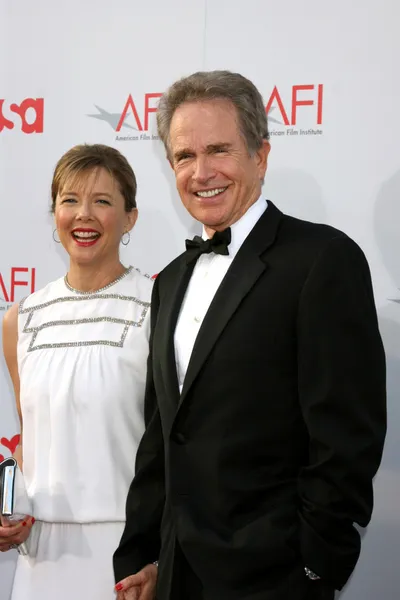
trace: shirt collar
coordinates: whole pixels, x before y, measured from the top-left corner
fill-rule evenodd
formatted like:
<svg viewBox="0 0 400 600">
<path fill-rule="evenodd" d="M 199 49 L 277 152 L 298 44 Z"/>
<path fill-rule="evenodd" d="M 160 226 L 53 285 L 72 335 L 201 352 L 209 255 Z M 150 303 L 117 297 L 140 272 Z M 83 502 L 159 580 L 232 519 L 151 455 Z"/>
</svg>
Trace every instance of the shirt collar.
<svg viewBox="0 0 400 600">
<path fill-rule="evenodd" d="M 231 226 L 231 242 L 229 246 L 229 257 L 234 258 L 243 243 L 255 225 L 267 208 L 267 201 L 261 195 L 257 201 L 253 204 L 250 207 L 240 219 Z M 203 225 L 202 239 L 207 240 L 208 236 Z"/>
</svg>

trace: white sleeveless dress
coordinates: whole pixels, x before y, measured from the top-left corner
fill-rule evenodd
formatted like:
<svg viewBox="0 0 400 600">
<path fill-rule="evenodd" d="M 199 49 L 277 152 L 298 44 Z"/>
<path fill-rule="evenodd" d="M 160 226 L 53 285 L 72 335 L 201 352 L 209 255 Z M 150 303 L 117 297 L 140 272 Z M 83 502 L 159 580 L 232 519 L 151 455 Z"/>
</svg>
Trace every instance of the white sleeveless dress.
<svg viewBox="0 0 400 600">
<path fill-rule="evenodd" d="M 111 284 L 94 293 L 82 293 L 71 288 L 62 277 L 26 298 L 20 305 L 19 316 L 18 362 L 21 388 L 20 395 L 23 420 L 23 456 L 24 478 L 36 521 L 28 541 L 29 555 L 18 558 L 11 600 L 110 600 L 115 597 L 112 556 L 119 542 L 124 526 L 126 497 L 134 472 L 136 451 L 144 430 L 143 407 L 149 332 L 151 279 L 130 267 L 126 273 Z"/>
</svg>

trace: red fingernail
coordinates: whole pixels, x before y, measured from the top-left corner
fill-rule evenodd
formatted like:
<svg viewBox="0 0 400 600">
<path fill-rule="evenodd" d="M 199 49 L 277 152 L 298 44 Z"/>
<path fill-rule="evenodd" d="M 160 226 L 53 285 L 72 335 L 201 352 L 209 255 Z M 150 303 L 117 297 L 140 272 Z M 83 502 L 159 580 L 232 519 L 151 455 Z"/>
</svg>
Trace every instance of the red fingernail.
<svg viewBox="0 0 400 600">
<path fill-rule="evenodd" d="M 22 526 L 26 526 L 27 523 L 24 521 L 22 524 Z"/>
<path fill-rule="evenodd" d="M 120 583 L 118 583 L 115 587 L 116 591 L 121 591 L 123 589 L 123 585 Z"/>
<path fill-rule="evenodd" d="M 36 518 L 32 517 L 32 526 L 35 522 L 35 519 Z"/>
</svg>

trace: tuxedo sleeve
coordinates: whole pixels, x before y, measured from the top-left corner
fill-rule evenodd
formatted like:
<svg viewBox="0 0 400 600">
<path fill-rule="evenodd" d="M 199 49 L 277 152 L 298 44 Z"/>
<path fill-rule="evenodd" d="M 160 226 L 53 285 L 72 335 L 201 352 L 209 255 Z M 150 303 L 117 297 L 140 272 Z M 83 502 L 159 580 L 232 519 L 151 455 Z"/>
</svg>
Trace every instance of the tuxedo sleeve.
<svg viewBox="0 0 400 600">
<path fill-rule="evenodd" d="M 119 546 L 114 554 L 113 561 L 115 578 L 117 582 L 137 572 L 147 564 L 158 560 L 160 548 L 160 528 L 165 499 L 164 474 L 164 448 L 162 432 L 153 378 L 152 357 L 152 342 L 158 309 L 158 277 L 153 288 L 151 307 L 151 321 L 150 350 L 148 358 L 144 413 L 145 419 L 145 432 L 139 445 L 136 457 L 135 470 L 135 476 L 130 487 L 126 504 L 126 525 Z"/>
<path fill-rule="evenodd" d="M 301 550 L 304 564 L 337 589 L 342 588 L 355 567 L 360 551 L 360 536 L 355 525 L 365 527 L 370 520 L 373 506 L 372 480 L 380 464 L 386 430 L 386 379 L 384 350 L 379 332 L 369 267 L 361 249 L 345 235 L 332 240 L 316 260 L 302 289 L 298 315 L 298 392 L 303 415 L 309 435 L 309 460 L 299 476 Z"/>
</svg>

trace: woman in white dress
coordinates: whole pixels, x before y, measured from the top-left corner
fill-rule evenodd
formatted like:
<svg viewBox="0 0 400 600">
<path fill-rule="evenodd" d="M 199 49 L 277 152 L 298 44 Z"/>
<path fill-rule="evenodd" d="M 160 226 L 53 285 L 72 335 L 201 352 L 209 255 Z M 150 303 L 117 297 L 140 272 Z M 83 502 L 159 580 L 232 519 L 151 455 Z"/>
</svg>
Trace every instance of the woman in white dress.
<svg viewBox="0 0 400 600">
<path fill-rule="evenodd" d="M 128 242 L 137 217 L 135 175 L 125 158 L 115 149 L 100 145 L 83 145 L 71 149 L 57 163 L 52 184 L 52 206 L 56 227 L 54 238 L 62 243 L 70 258 L 70 267 L 66 276 L 49 284 L 10 309 L 3 320 L 3 341 L 5 357 L 14 387 L 18 411 L 21 421 L 21 444 L 15 455 L 21 468 L 33 513 L 11 527 L 0 526 L 0 550 L 6 551 L 27 540 L 28 554 L 19 554 L 11 600 L 108 600 L 115 597 L 112 558 L 124 528 L 126 495 L 134 472 L 136 450 L 144 429 L 143 406 L 147 358 L 152 280 L 131 267 L 125 268 L 119 260 L 119 244 Z"/>
</svg>

